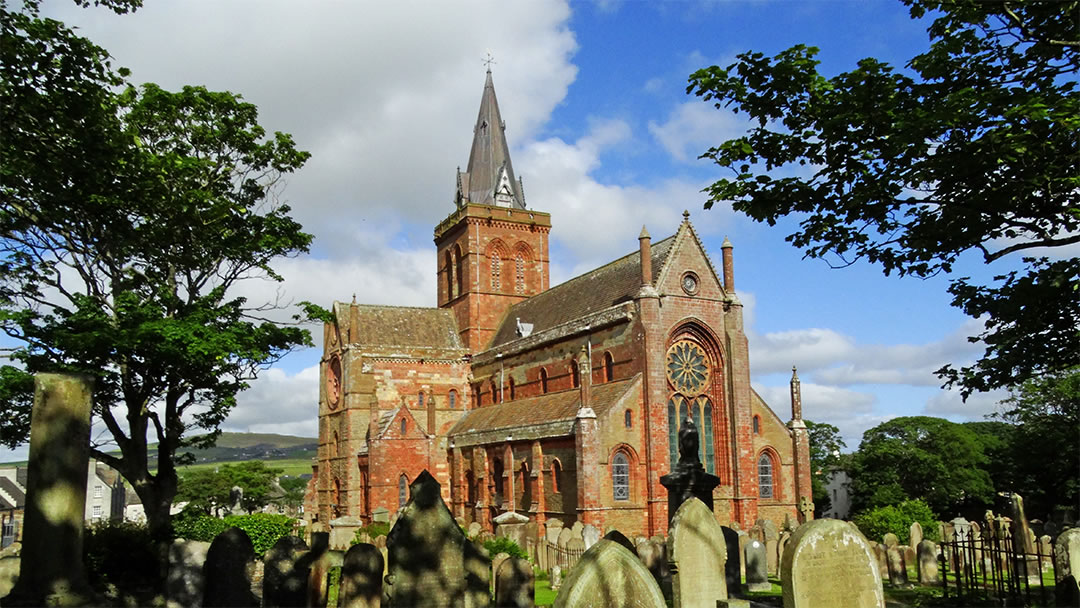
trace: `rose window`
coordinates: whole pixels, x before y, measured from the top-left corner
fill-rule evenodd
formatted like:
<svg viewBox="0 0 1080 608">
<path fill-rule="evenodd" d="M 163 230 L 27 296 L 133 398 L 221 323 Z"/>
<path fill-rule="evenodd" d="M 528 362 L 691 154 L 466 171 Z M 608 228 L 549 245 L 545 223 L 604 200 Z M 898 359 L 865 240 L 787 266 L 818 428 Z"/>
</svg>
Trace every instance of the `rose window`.
<svg viewBox="0 0 1080 608">
<path fill-rule="evenodd" d="M 702 348 L 694 342 L 684 340 L 676 343 L 669 348 L 666 359 L 666 375 L 675 390 L 685 395 L 694 396 L 704 392 L 707 387 L 710 376 L 710 369 L 707 356 Z"/>
</svg>

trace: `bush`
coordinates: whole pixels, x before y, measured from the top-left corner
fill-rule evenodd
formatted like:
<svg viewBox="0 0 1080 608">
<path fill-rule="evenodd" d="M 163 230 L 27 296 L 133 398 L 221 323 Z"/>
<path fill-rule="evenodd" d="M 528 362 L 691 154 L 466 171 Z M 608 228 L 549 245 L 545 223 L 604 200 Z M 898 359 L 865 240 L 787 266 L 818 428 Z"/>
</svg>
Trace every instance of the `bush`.
<svg viewBox="0 0 1080 608">
<path fill-rule="evenodd" d="M 350 546 L 362 543 L 362 535 L 366 533 L 371 539 L 381 536 L 387 536 L 391 528 L 390 523 L 380 522 L 375 522 L 357 529 L 351 542 Z"/>
<path fill-rule="evenodd" d="M 121 591 L 129 593 L 156 589 L 160 579 L 158 555 L 155 545 L 145 524 L 130 522 L 101 521 L 90 526 L 85 530 L 83 548 L 87 579 L 92 586 L 98 589 L 105 589 L 112 585 Z"/>
<path fill-rule="evenodd" d="M 506 553 L 512 557 L 524 559 L 528 559 L 527 553 L 514 541 L 507 537 L 495 537 L 484 542 L 484 546 L 487 551 L 492 558 L 499 553 Z"/>
<path fill-rule="evenodd" d="M 889 505 L 866 510 L 855 515 L 852 520 L 869 540 L 880 541 L 886 533 L 894 533 L 903 545 L 909 542 L 911 524 L 917 520 L 922 527 L 924 538 L 934 541 L 938 541 L 937 517 L 926 503 L 919 499 L 903 501 L 896 505 Z"/>
<path fill-rule="evenodd" d="M 281 538 L 293 534 L 295 519 L 279 514 L 256 513 L 249 515 L 231 515 L 221 519 L 209 515 L 197 509 L 186 509 L 181 513 L 173 518 L 173 528 L 176 537 L 185 539 L 212 542 L 215 537 L 230 527 L 236 527 L 244 531 L 251 540 L 257 557 L 263 555 Z"/>
</svg>

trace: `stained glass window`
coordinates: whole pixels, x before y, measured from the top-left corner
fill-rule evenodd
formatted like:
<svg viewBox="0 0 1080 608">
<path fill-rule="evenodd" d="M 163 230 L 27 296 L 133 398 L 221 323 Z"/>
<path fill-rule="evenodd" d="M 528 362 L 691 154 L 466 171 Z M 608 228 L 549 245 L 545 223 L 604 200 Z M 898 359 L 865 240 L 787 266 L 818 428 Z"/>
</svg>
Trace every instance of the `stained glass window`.
<svg viewBox="0 0 1080 608">
<path fill-rule="evenodd" d="M 703 418 L 704 424 L 703 431 L 704 439 L 703 443 L 705 456 L 704 463 L 707 472 L 711 474 L 715 474 L 715 456 L 712 415 L 713 409 L 710 400 L 704 396 L 699 399 L 703 404 Z"/>
<path fill-rule="evenodd" d="M 687 340 L 683 340 L 674 344 L 668 351 L 666 359 L 666 373 L 669 381 L 677 391 L 689 396 L 695 396 L 705 391 L 710 375 L 710 366 L 705 353 L 701 347 L 695 343 Z"/>
<path fill-rule="evenodd" d="M 617 452 L 613 458 L 612 463 L 613 498 L 617 501 L 626 501 L 630 499 L 629 484 L 629 464 L 626 456 L 621 452 Z"/>
<path fill-rule="evenodd" d="M 676 396 L 670 399 L 668 403 L 669 448 L 670 470 L 674 470 L 678 461 L 677 446 L 678 448 L 677 433 L 678 429 L 677 410 L 677 405 L 675 401 L 678 397 Z"/>
<path fill-rule="evenodd" d="M 399 508 L 406 504 L 408 495 L 408 481 L 406 476 L 403 474 L 399 477 L 398 488 Z"/>
<path fill-rule="evenodd" d="M 771 459 L 767 453 L 762 453 L 759 459 L 758 464 L 759 494 L 760 498 L 774 498 L 774 493 L 773 465 Z"/>
</svg>

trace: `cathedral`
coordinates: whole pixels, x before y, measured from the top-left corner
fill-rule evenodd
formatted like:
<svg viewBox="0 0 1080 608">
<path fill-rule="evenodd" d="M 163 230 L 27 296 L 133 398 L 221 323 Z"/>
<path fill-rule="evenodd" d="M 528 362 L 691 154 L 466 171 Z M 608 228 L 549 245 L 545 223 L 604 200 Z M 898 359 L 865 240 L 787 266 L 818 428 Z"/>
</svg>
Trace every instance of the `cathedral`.
<svg viewBox="0 0 1080 608">
<path fill-rule="evenodd" d="M 655 241 L 644 227 L 623 257 L 550 288 L 548 235 L 553 226 L 551 214 L 529 208 L 512 165 L 491 74 L 488 70 L 466 171 L 458 171 L 455 197 L 448 216 L 434 228 L 438 280 L 437 307 L 425 308 L 334 302 L 334 322 L 325 324 L 319 403 L 319 448 L 306 504 L 308 516 L 317 525 L 347 515 L 370 523 L 376 511 L 394 512 L 408 501 L 408 486 L 425 468 L 437 479 L 452 514 L 491 530 L 494 517 L 513 511 L 542 526 L 555 518 L 568 526 L 576 520 L 631 536 L 667 533 L 669 499 L 659 479 L 677 464 L 679 427 L 691 420 L 699 433 L 700 461 L 720 482 L 713 492 L 714 511 L 720 523 L 738 522 L 745 530 L 761 517 L 780 523 L 789 515 L 801 521 L 812 516 L 809 449 L 797 377 L 791 378 L 791 418 L 786 422 L 751 388 L 748 349 L 740 302 L 735 291 L 732 244 L 725 238 L 719 269 L 710 260 L 686 213 L 676 233 Z"/>
</svg>

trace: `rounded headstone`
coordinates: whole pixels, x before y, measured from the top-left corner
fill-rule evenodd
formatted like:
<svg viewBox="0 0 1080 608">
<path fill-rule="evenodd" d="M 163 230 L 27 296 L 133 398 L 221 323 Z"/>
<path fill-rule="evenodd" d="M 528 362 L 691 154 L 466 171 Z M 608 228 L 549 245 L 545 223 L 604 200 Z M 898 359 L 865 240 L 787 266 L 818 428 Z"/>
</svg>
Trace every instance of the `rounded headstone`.
<svg viewBox="0 0 1080 608">
<path fill-rule="evenodd" d="M 254 549 L 251 540 L 245 532 L 235 527 L 231 527 L 217 536 L 209 547 L 203 569 L 205 583 L 202 606 L 206 608 L 224 607 L 233 608 L 259 606 L 259 601 L 252 592 L 251 588 L 255 565 Z"/>
<path fill-rule="evenodd" d="M 832 608 L 839 606 L 854 608 L 885 608 L 885 602 L 880 574 L 875 564 L 875 558 L 869 545 L 855 530 L 851 524 L 834 519 L 819 519 L 805 523 L 797 529 L 786 546 L 781 568 L 781 585 L 783 589 L 783 604 L 785 608 Z"/>
<path fill-rule="evenodd" d="M 628 608 L 666 608 L 667 604 L 659 587 L 651 575 L 634 555 L 620 544 L 605 538 L 601 540 L 584 554 L 563 583 L 554 603 L 554 608 L 581 608 L 597 606 L 618 606 Z"/>
<path fill-rule="evenodd" d="M 384 567 L 384 559 L 378 548 L 371 544 L 361 543 L 351 547 L 345 554 L 342 566 L 338 599 L 338 608 L 376 608 L 380 605 L 382 593 L 382 582 Z"/>
</svg>

